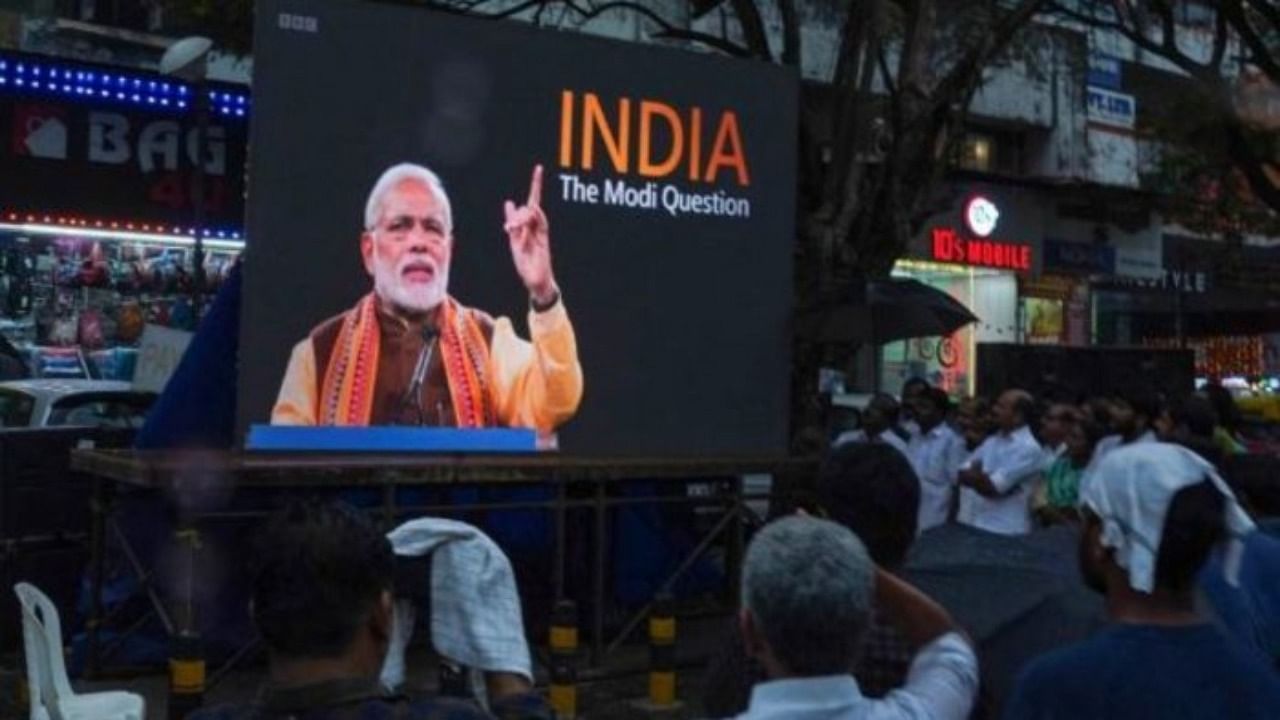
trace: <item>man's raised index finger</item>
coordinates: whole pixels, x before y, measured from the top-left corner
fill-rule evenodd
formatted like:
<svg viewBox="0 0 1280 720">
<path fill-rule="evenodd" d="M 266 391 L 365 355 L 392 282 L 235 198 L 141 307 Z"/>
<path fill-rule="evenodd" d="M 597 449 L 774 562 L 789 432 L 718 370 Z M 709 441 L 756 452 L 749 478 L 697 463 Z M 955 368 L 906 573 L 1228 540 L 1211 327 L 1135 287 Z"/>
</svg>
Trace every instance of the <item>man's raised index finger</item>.
<svg viewBox="0 0 1280 720">
<path fill-rule="evenodd" d="M 527 205 L 536 207 L 540 205 L 542 186 L 542 176 L 543 170 L 541 164 L 536 164 L 533 170 L 531 179 Z"/>
</svg>

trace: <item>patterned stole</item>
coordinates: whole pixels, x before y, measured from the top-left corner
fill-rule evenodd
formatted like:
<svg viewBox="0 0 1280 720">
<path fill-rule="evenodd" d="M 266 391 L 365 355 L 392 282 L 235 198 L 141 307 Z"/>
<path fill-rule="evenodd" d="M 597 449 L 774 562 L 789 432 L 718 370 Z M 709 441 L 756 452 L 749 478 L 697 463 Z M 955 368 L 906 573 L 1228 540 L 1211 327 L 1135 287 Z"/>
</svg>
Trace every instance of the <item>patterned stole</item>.
<svg viewBox="0 0 1280 720">
<path fill-rule="evenodd" d="M 368 426 L 371 418 L 380 352 L 380 334 L 375 295 L 370 292 L 343 319 L 321 387 L 319 425 Z M 496 426 L 496 413 L 490 400 L 485 373 L 488 364 L 489 350 L 483 331 L 471 312 L 461 311 L 452 298 L 447 298 L 442 308 L 439 347 L 455 414 L 456 425 L 462 429 Z"/>
</svg>

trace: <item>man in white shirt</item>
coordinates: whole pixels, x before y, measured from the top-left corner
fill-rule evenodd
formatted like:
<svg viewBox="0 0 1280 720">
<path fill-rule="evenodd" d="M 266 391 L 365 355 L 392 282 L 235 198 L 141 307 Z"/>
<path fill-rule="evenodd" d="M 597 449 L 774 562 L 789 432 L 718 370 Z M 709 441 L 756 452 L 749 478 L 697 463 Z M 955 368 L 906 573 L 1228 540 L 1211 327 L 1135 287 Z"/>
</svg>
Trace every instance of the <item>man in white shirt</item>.
<svg viewBox="0 0 1280 720">
<path fill-rule="evenodd" d="M 885 393 L 877 393 L 869 402 L 862 416 L 862 429 L 843 433 L 834 440 L 833 447 L 838 447 L 847 443 L 866 442 L 887 444 L 905 455 L 907 451 L 907 443 L 897 430 L 899 411 L 899 405 L 893 397 Z"/>
<path fill-rule="evenodd" d="M 1141 443 L 1158 442 L 1158 438 L 1152 428 L 1155 419 L 1161 415 L 1161 398 L 1151 389 L 1139 386 L 1114 396 L 1108 401 L 1111 434 L 1099 441 L 1085 473 L 1091 474 L 1104 457 L 1115 449 L 1128 445 Z"/>
<path fill-rule="evenodd" d="M 1020 390 L 1007 390 L 992 408 L 998 430 L 973 453 L 963 466 L 958 477 L 961 488 L 957 521 L 988 531 L 1005 534 L 1024 534 L 1031 530 L 1029 502 L 1031 481 L 1038 477 L 1044 458 L 1042 449 L 1027 424 L 1035 404 L 1027 392 Z"/>
<path fill-rule="evenodd" d="M 903 411 L 899 428 L 910 438 L 920 433 L 920 426 L 914 415 L 914 399 L 931 385 L 921 377 L 912 377 L 902 384 L 901 400 Z"/>
<path fill-rule="evenodd" d="M 911 586 L 874 566 L 861 542 L 849 530 L 833 522 L 794 515 L 766 526 L 752 541 L 744 561 L 741 629 L 748 652 L 761 664 L 770 679 L 753 687 L 748 711 L 737 717 L 749 720 L 903 720 L 912 719 L 961 720 L 968 717 L 978 688 L 978 668 L 975 653 L 946 611 Z M 916 650 L 906 684 L 880 699 L 866 698 L 849 672 L 870 619 L 874 597 L 874 606 L 891 620 Z"/>
<path fill-rule="evenodd" d="M 919 433 L 911 438 L 907 445 L 907 455 L 919 480 L 921 491 L 921 498 L 918 519 L 918 531 L 923 532 L 946 522 L 951 512 L 959 469 L 968 455 L 963 439 L 944 422 L 951 402 L 944 390 L 931 387 L 917 394 L 913 402 L 914 417 L 919 426 Z"/>
</svg>

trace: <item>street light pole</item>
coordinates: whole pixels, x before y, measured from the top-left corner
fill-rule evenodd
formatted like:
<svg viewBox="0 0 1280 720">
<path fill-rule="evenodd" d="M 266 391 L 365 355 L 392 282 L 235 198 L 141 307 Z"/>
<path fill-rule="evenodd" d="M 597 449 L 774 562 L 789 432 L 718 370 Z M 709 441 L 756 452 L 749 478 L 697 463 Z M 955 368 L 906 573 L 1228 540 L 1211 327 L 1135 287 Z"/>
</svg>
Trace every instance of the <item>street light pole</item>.
<svg viewBox="0 0 1280 720">
<path fill-rule="evenodd" d="M 206 286 L 205 258 L 204 243 L 206 204 L 205 179 L 206 171 L 206 153 L 210 108 L 207 86 L 203 77 L 195 84 L 195 96 L 194 107 L 196 126 L 195 133 L 196 159 L 191 186 L 194 229 L 193 270 L 193 287 L 192 292 L 193 314 L 197 324 L 202 315 L 203 294 Z"/>
<path fill-rule="evenodd" d="M 168 48 L 160 62 L 160 72 L 191 83 L 195 95 L 192 108 L 196 124 L 195 133 L 195 154 L 194 169 L 190 186 L 192 210 L 194 246 L 192 275 L 193 283 L 192 294 L 193 314 L 198 324 L 201 315 L 205 278 L 205 260 L 204 243 L 206 204 L 205 181 L 206 149 L 210 109 L 207 86 L 208 56 L 212 48 L 212 41 L 207 38 L 197 36 L 185 38 L 176 42 Z"/>
</svg>

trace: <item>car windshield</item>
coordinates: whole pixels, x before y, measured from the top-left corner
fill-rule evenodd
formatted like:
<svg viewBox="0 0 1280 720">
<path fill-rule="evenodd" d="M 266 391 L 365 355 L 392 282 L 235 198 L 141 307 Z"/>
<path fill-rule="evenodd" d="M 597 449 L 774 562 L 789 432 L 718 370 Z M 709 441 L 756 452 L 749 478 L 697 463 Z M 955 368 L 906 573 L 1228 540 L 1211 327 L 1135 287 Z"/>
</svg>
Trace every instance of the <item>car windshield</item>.
<svg viewBox="0 0 1280 720">
<path fill-rule="evenodd" d="M 0 427 L 10 428 L 15 427 L 28 427 L 30 423 L 35 404 L 35 398 L 27 393 L 8 388 L 0 388 Z"/>
<path fill-rule="evenodd" d="M 145 393 L 128 393 L 94 394 L 86 393 L 63 398 L 54 403 L 47 422 L 47 426 L 79 426 L 125 428 L 137 429 L 142 426 L 146 414 L 156 396 Z"/>
</svg>

